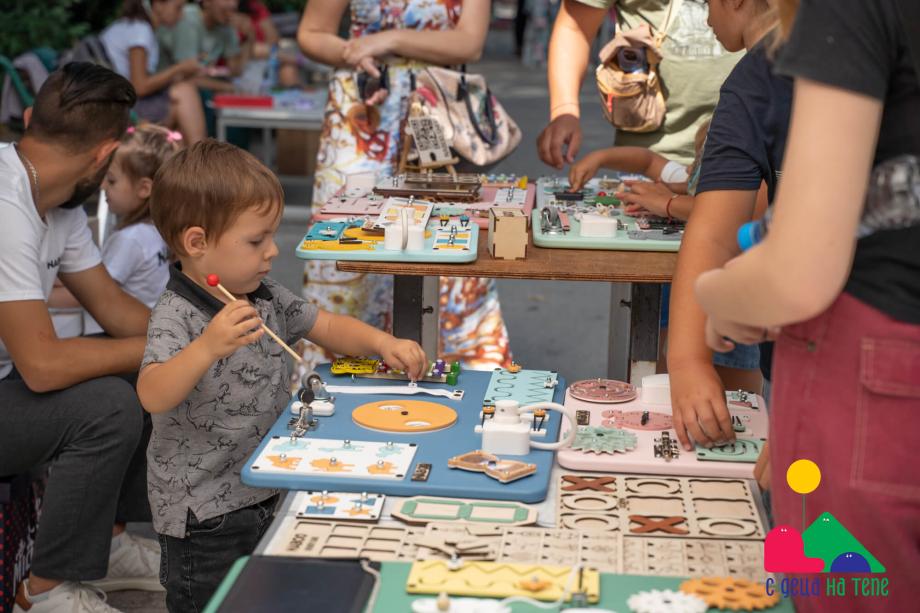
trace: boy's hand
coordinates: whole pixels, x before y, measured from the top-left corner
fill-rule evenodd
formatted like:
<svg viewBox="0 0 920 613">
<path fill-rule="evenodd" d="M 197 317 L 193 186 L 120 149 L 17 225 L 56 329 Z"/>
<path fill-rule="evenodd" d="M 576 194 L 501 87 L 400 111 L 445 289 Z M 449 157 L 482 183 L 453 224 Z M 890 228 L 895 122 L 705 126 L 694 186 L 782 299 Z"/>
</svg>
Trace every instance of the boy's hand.
<svg viewBox="0 0 920 613">
<path fill-rule="evenodd" d="M 261 326 L 261 321 L 255 308 L 245 300 L 236 300 L 223 307 L 207 326 L 201 337 L 202 341 L 215 360 L 229 356 L 238 348 L 256 341 L 265 333 Z"/>
<path fill-rule="evenodd" d="M 570 191 L 574 192 L 580 190 L 589 180 L 595 176 L 601 164 L 601 159 L 595 152 L 587 155 L 574 164 L 570 167 L 569 176 Z"/>
<path fill-rule="evenodd" d="M 406 372 L 412 381 L 417 381 L 424 376 L 428 366 L 427 358 L 421 347 L 415 342 L 410 340 L 393 338 L 392 340 L 384 344 L 380 351 L 381 356 L 386 363 L 395 368 Z"/>
</svg>

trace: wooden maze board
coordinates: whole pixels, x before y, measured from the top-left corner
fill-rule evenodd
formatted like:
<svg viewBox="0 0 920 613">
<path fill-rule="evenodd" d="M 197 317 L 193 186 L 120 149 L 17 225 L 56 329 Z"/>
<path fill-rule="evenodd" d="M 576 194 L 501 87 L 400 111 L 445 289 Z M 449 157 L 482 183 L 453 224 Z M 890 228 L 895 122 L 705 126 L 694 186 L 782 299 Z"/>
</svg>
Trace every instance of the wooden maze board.
<svg viewBox="0 0 920 613">
<path fill-rule="evenodd" d="M 754 464 L 768 433 L 768 420 L 762 397 L 750 394 L 747 402 L 731 400 L 738 394 L 730 391 L 728 405 L 735 424 L 736 443 L 707 450 L 701 447 L 695 452 L 687 452 L 679 444 L 671 423 L 671 407 L 667 404 L 652 404 L 643 401 L 640 388 L 638 399 L 623 403 L 595 403 L 575 399 L 567 391 L 565 405 L 576 413 L 581 428 L 619 428 L 635 435 L 637 441 L 635 447 L 629 451 L 612 453 L 599 453 L 568 448 L 558 451 L 557 458 L 560 465 L 571 470 L 614 472 L 633 472 L 643 474 L 680 475 L 699 477 L 720 477 L 752 479 Z M 671 459 L 656 456 L 656 445 L 669 447 L 672 455 Z M 641 416 L 646 410 L 649 414 L 648 424 L 641 425 Z M 665 445 L 665 436 L 669 444 Z"/>
<path fill-rule="evenodd" d="M 534 527 L 431 523 L 426 526 L 410 526 L 394 523 L 375 525 L 329 522 L 286 517 L 267 545 L 264 555 L 341 559 L 346 558 L 366 558 L 376 561 L 449 559 L 454 552 L 460 559 L 516 563 L 523 562 L 570 566 L 580 563 L 604 572 L 667 576 L 734 576 L 762 582 L 769 576 L 763 569 L 763 542 L 717 539 L 660 538 L 613 533 Z"/>
<path fill-rule="evenodd" d="M 748 481 L 740 479 L 669 477 L 649 475 L 576 475 L 562 474 L 559 485 L 556 520 L 559 527 L 574 530 L 587 530 L 665 538 L 732 539 L 763 540 L 767 534 Z"/>
<path fill-rule="evenodd" d="M 247 462 L 242 471 L 242 481 L 250 486 L 283 489 L 340 492 L 365 492 L 401 496 L 420 495 L 454 497 L 460 492 L 466 498 L 515 501 L 529 503 L 542 501 L 546 498 L 554 462 L 554 451 L 533 449 L 526 455 L 501 457 L 536 465 L 536 473 L 509 483 L 503 483 L 482 473 L 449 468 L 448 459 L 482 448 L 482 436 L 475 431 L 481 422 L 480 413 L 492 373 L 461 370 L 456 388 L 436 383 L 419 383 L 420 388 L 461 389 L 465 393 L 461 400 L 421 395 L 412 396 L 376 393 L 367 394 L 337 393 L 335 399 L 335 413 L 328 417 L 317 417 L 318 425 L 302 438 L 307 442 L 317 439 L 338 440 L 342 447 L 346 439 L 355 446 L 384 444 L 384 448 L 374 448 L 373 463 L 365 463 L 364 470 L 373 473 L 379 460 L 396 465 L 395 458 L 377 456 L 381 453 L 387 454 L 386 442 L 412 446 L 415 451 L 408 471 L 370 477 L 347 476 L 337 471 L 305 472 L 297 470 L 266 470 L 253 468 L 265 454 L 280 457 L 281 451 L 266 454 L 266 450 L 290 443 L 292 417 L 289 410 L 284 411 Z M 404 407 L 400 412 L 408 422 L 430 420 L 419 402 L 438 404 L 456 413 L 456 421 L 448 427 L 439 430 L 422 432 L 408 429 L 402 432 L 387 432 L 358 426 L 352 414 L 356 408 L 383 401 Z M 533 440 L 557 441 L 562 417 L 557 412 L 549 412 L 541 430 L 546 434 Z M 374 379 L 355 379 L 348 387 L 405 387 L 405 382 Z M 558 377 L 558 385 L 551 390 L 553 401 L 561 402 L 565 381 Z M 332 382 L 328 364 L 316 369 L 325 382 Z M 429 465 L 425 480 L 412 480 L 420 466 Z M 527 370 L 517 375 L 527 378 Z M 337 454 L 337 459 L 345 462 L 343 455 Z M 293 452 L 286 452 L 289 460 Z"/>
<path fill-rule="evenodd" d="M 296 255 L 302 259 L 401 262 L 465 263 L 476 261 L 478 253 L 479 227 L 471 222 L 463 223 L 454 216 L 447 225 L 442 226 L 439 220 L 433 218 L 426 226 L 424 248 L 419 250 L 389 250 L 384 248 L 384 234 L 364 231 L 360 226 L 360 222 L 342 222 L 320 221 L 313 225 L 295 250 Z M 321 235 L 320 230 L 335 234 L 331 236 Z M 341 243 L 342 238 L 352 242 Z"/>
<path fill-rule="evenodd" d="M 436 202 L 432 216 L 433 220 L 442 214 L 457 216 L 466 213 L 480 228 L 487 229 L 489 220 L 489 209 L 494 206 L 511 207 L 519 207 L 528 217 L 534 208 L 536 197 L 536 186 L 530 183 L 526 188 L 514 187 L 498 187 L 484 186 L 480 188 L 481 199 L 474 202 Z M 331 198 L 313 217 L 317 220 L 329 220 L 343 218 L 373 218 L 381 213 L 386 198 L 363 189 L 357 188 L 350 190 L 343 190 Z"/>
<path fill-rule="evenodd" d="M 488 387 L 483 400 L 483 404 L 490 405 L 499 400 L 516 400 L 523 406 L 541 402 L 552 402 L 559 378 L 555 371 L 530 370 L 522 370 L 518 372 L 511 372 L 505 369 L 495 369 L 491 375 Z"/>
<path fill-rule="evenodd" d="M 634 251 L 665 251 L 676 252 L 679 248 L 683 230 L 683 224 L 669 224 L 662 218 L 648 217 L 653 226 L 649 229 L 640 229 L 636 218 L 623 214 L 618 200 L 612 197 L 621 182 L 621 175 L 615 175 L 611 178 L 593 179 L 583 188 L 584 198 L 579 200 L 558 200 L 554 194 L 568 190 L 568 180 L 555 178 L 540 178 L 537 182 L 536 205 L 530 216 L 535 246 L 550 248 L 619 250 Z M 605 216 L 615 216 L 622 224 L 612 237 L 584 237 L 580 235 L 580 222 L 578 218 L 585 213 L 600 213 Z M 548 206 L 557 207 L 568 213 L 569 231 L 555 233 L 543 230 L 541 211 Z M 622 178 L 642 179 L 644 177 L 623 175 Z M 602 202 L 612 202 L 608 204 L 598 203 L 599 197 Z M 621 227 L 625 222 L 626 228 Z"/>
</svg>

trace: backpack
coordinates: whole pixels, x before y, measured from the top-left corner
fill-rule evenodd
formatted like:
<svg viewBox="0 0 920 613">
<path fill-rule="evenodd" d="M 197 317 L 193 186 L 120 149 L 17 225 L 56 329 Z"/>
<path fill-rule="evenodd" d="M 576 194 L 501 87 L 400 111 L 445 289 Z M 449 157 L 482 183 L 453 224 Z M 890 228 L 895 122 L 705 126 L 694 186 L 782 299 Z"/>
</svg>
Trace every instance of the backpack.
<svg viewBox="0 0 920 613">
<path fill-rule="evenodd" d="M 602 48 L 599 54 L 600 64 L 596 70 L 596 79 L 606 119 L 619 130 L 642 133 L 658 130 L 664 123 L 666 107 L 658 66 L 662 59 L 661 48 L 664 38 L 683 0 L 671 0 L 664 22 L 654 36 L 648 23 L 625 31 L 617 31 L 613 39 Z"/>
<path fill-rule="evenodd" d="M 62 66 L 67 63 L 77 61 L 82 61 L 97 64 L 114 71 L 113 65 L 108 56 L 104 46 L 99 36 L 94 34 L 90 34 L 83 38 L 71 49 L 62 57 L 60 64 Z"/>
</svg>

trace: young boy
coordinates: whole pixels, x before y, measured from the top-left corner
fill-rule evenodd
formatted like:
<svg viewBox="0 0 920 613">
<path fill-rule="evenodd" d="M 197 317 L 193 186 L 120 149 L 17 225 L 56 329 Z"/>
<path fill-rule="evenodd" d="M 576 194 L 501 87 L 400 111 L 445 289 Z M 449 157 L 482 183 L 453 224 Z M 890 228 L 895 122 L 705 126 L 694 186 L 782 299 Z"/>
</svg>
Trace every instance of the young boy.
<svg viewBox="0 0 920 613">
<path fill-rule="evenodd" d="M 244 464 L 286 406 L 291 365 L 284 350 L 259 328 L 262 322 L 290 344 L 302 336 L 338 354 L 378 356 L 420 379 L 427 357 L 415 342 L 398 339 L 352 318 L 320 311 L 266 276 L 278 251 L 273 238 L 281 219 L 283 193 L 277 178 L 251 155 L 231 145 L 207 139 L 172 157 L 158 171 L 151 196 L 151 218 L 179 263 L 172 268 L 167 288 L 152 311 L 145 354 L 138 382 L 138 394 L 144 408 L 153 415 L 153 432 L 148 450 L 148 485 L 154 525 L 162 550 L 161 581 L 167 591 L 167 606 L 171 612 L 202 610 L 234 560 L 251 552 L 269 524 L 276 498 L 276 491 L 247 487 L 238 478 Z M 205 282 L 208 275 L 217 274 L 222 285 L 240 299 L 226 304 L 223 294 Z"/>
</svg>

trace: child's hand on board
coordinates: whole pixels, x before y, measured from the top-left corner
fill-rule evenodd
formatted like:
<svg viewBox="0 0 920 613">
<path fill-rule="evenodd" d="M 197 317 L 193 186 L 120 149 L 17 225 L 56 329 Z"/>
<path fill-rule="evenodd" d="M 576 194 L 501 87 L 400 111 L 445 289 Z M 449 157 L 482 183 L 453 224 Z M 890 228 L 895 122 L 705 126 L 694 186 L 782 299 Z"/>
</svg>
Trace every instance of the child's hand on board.
<svg viewBox="0 0 920 613">
<path fill-rule="evenodd" d="M 580 190 L 590 179 L 594 177 L 601 165 L 601 157 L 596 151 L 585 156 L 571 165 L 568 178 L 570 186 L 569 190 L 574 192 Z"/>
<path fill-rule="evenodd" d="M 261 326 L 261 320 L 255 308 L 245 300 L 237 300 L 225 305 L 214 317 L 208 325 L 200 338 L 214 360 L 226 357 L 235 352 L 238 348 L 256 341 L 263 335 L 264 331 Z"/>
<path fill-rule="evenodd" d="M 405 339 L 400 339 L 393 337 L 380 350 L 381 357 L 389 365 L 395 368 L 406 372 L 411 381 L 417 381 L 424 376 L 428 366 L 427 356 L 418 343 Z"/>
<path fill-rule="evenodd" d="M 635 180 L 627 180 L 623 183 L 630 189 L 626 191 L 616 192 L 615 196 L 624 204 L 624 212 L 629 215 L 639 215 L 647 212 L 662 217 L 667 217 L 667 206 L 674 193 L 666 184 L 655 182 Z"/>
</svg>

